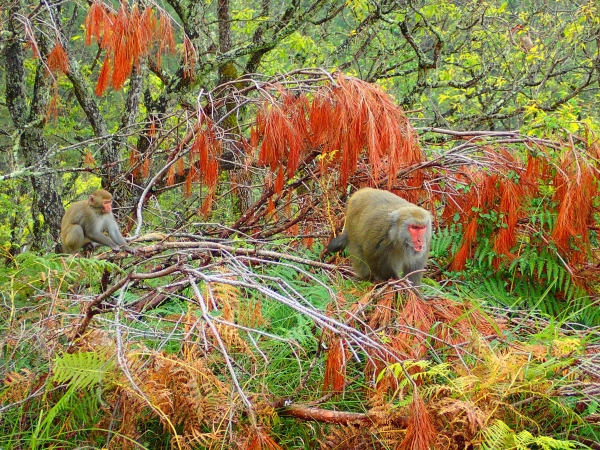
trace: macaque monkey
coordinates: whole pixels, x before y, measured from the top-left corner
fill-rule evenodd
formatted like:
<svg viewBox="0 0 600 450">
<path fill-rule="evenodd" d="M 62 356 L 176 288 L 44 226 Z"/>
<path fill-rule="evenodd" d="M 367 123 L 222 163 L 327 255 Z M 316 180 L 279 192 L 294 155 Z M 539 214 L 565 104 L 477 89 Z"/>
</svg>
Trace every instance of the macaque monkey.
<svg viewBox="0 0 600 450">
<path fill-rule="evenodd" d="M 61 235 L 63 252 L 72 254 L 77 252 L 86 244 L 91 242 L 97 244 L 108 246 L 115 251 L 123 250 L 133 252 L 132 248 L 127 246 L 112 212 L 112 195 L 105 190 L 97 190 L 91 194 L 87 200 L 75 202 L 68 209 L 61 220 Z M 108 236 L 103 233 L 108 232 Z"/>
<path fill-rule="evenodd" d="M 359 278 L 375 280 L 386 280 L 392 278 L 401 278 L 407 275 L 414 287 L 421 286 L 422 272 L 413 272 L 425 268 L 428 256 L 432 233 L 432 216 L 430 212 L 407 201 L 387 191 L 368 188 L 363 188 L 354 193 L 349 199 L 344 230 L 342 234 L 331 240 L 327 247 L 327 253 L 339 252 L 348 246 L 353 267 Z"/>
<path fill-rule="evenodd" d="M 525 53 L 528 53 L 534 46 L 534 44 L 532 40 L 529 35 L 525 34 L 525 35 L 520 36 L 520 41 L 521 47 Z"/>
</svg>

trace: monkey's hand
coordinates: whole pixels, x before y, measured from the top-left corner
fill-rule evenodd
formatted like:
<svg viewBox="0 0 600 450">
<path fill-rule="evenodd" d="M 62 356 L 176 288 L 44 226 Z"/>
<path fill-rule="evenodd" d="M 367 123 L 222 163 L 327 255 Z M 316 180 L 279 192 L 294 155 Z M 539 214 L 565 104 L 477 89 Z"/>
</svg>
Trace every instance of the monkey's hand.
<svg viewBox="0 0 600 450">
<path fill-rule="evenodd" d="M 137 249 L 129 246 L 127 245 L 122 245 L 115 251 L 125 251 L 130 254 L 134 255 L 137 253 Z"/>
</svg>

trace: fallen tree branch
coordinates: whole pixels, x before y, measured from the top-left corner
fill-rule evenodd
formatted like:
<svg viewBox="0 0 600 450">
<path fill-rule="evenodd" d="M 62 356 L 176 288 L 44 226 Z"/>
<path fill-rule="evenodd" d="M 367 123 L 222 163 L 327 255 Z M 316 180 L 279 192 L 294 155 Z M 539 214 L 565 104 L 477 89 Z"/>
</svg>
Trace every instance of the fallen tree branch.
<svg viewBox="0 0 600 450">
<path fill-rule="evenodd" d="M 353 424 L 362 425 L 370 425 L 377 421 L 374 417 L 367 413 L 359 413 L 339 411 L 333 411 L 325 409 L 298 405 L 289 405 L 277 409 L 279 416 L 286 417 L 292 417 L 304 420 L 313 420 L 318 422 L 331 423 L 343 425 L 349 425 Z M 404 418 L 394 420 L 394 425 L 399 428 L 406 428 L 408 424 L 408 420 Z"/>
</svg>

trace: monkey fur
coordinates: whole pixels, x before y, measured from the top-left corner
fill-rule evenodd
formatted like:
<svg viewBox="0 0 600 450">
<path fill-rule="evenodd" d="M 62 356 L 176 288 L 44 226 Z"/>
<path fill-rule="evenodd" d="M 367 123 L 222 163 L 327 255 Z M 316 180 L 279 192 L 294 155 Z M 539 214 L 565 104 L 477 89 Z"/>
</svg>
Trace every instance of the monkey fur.
<svg viewBox="0 0 600 450">
<path fill-rule="evenodd" d="M 344 230 L 342 234 L 331 240 L 326 249 L 327 253 L 338 252 L 348 247 L 352 264 L 355 272 L 361 278 L 371 280 L 386 280 L 392 278 L 401 278 L 407 275 L 414 287 L 421 286 L 422 272 L 411 273 L 425 268 L 430 247 L 432 232 L 432 216 L 430 212 L 407 201 L 387 191 L 369 188 L 363 188 L 354 193 L 349 199 Z"/>
<path fill-rule="evenodd" d="M 108 246 L 115 251 L 125 250 L 129 252 L 134 251 L 126 244 L 112 211 L 112 196 L 107 190 L 97 190 L 90 195 L 88 199 L 73 203 L 64 214 L 61 223 L 61 236 L 63 253 L 75 254 L 89 242 Z M 103 233 L 108 232 L 108 236 Z"/>
</svg>

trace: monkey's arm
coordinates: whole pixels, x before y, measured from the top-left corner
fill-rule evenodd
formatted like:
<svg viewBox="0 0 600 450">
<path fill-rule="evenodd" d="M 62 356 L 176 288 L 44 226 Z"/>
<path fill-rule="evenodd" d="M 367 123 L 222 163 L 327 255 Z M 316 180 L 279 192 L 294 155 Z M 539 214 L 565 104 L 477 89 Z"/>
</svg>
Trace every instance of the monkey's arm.
<svg viewBox="0 0 600 450">
<path fill-rule="evenodd" d="M 134 249 L 126 244 L 127 243 L 120 232 L 116 222 L 111 226 L 109 226 L 107 230 L 111 239 L 122 249 L 130 253 L 135 253 Z"/>
<path fill-rule="evenodd" d="M 116 243 L 112 239 L 101 232 L 96 230 L 92 230 L 87 233 L 86 236 L 90 241 L 100 244 L 108 246 L 115 251 L 120 251 L 120 246 Z"/>
<path fill-rule="evenodd" d="M 135 252 L 133 248 L 127 245 L 127 243 L 120 232 L 120 231 L 115 221 L 113 225 L 109 226 L 107 230 L 110 237 L 121 249 L 133 254 Z"/>
</svg>

